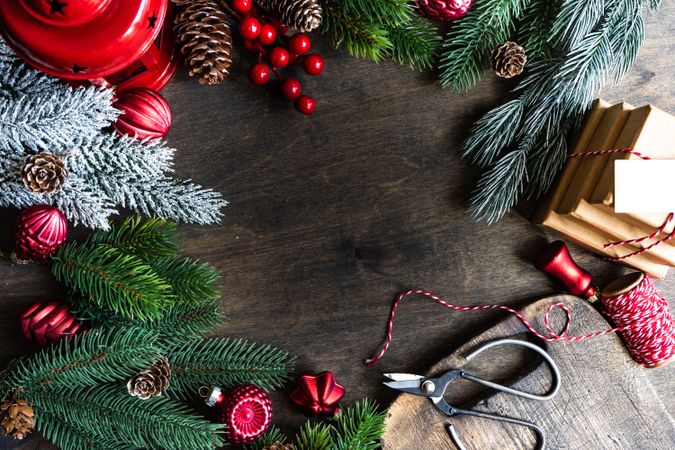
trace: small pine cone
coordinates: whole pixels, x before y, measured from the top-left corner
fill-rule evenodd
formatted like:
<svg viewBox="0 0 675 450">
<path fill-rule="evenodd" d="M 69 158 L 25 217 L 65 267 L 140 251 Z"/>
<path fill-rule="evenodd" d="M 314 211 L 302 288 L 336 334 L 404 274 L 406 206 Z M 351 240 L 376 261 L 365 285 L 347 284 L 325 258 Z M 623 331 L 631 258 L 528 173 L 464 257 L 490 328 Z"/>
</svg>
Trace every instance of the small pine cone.
<svg viewBox="0 0 675 450">
<path fill-rule="evenodd" d="M 229 75 L 229 69 L 232 64 L 232 34 L 227 21 L 228 17 L 220 8 L 216 2 L 208 0 L 189 2 L 179 0 L 179 4 L 187 5 L 176 16 L 174 28 L 176 32 L 178 45 L 184 57 L 185 64 L 189 69 L 189 75 L 198 77 L 201 84 L 218 84 Z"/>
<path fill-rule="evenodd" d="M 127 384 L 127 388 L 130 395 L 140 398 L 142 400 L 146 400 L 154 396 L 160 396 L 169 386 L 171 378 L 171 372 L 169 362 L 166 358 L 162 358 L 147 369 L 142 371 L 130 379 Z"/>
<path fill-rule="evenodd" d="M 60 190 L 68 177 L 68 172 L 61 160 L 54 154 L 43 152 L 29 155 L 24 159 L 24 164 L 21 170 L 21 174 L 25 187 L 32 192 L 39 193 L 45 193 L 54 192 Z"/>
<path fill-rule="evenodd" d="M 263 447 L 263 450 L 294 450 L 294 446 L 291 444 L 284 444 L 279 441 L 275 441 L 272 445 Z"/>
<path fill-rule="evenodd" d="M 322 9 L 318 0 L 257 0 L 257 3 L 261 8 L 266 10 L 292 29 L 302 32 L 309 32 L 314 30 L 320 26 L 322 19 Z"/>
<path fill-rule="evenodd" d="M 509 78 L 519 75 L 523 72 L 527 60 L 527 56 L 523 47 L 514 42 L 508 41 L 503 44 L 496 47 L 492 50 L 491 57 L 491 61 L 492 67 L 498 77 Z"/>
<path fill-rule="evenodd" d="M 19 399 L 15 400 L 9 400 L 0 404 L 0 415 L 1 419 L 0 426 L 4 436 L 11 436 L 15 439 L 21 440 L 29 433 L 33 430 L 35 424 L 34 413 L 33 409 L 29 406 L 25 400 Z"/>
</svg>

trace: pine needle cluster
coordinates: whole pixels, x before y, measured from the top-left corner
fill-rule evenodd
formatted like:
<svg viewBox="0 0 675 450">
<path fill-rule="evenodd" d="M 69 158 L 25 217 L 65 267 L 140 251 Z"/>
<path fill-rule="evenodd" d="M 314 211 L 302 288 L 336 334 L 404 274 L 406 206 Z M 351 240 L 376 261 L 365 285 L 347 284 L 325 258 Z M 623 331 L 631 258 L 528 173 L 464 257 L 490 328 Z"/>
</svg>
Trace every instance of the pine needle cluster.
<svg viewBox="0 0 675 450">
<path fill-rule="evenodd" d="M 306 422 L 300 430 L 292 442 L 293 446 L 296 450 L 375 450 L 381 447 L 381 439 L 385 431 L 384 423 L 385 415 L 374 402 L 365 399 L 342 411 L 333 420 L 321 422 Z M 269 431 L 253 444 L 246 446 L 246 450 L 261 450 L 266 446 L 270 446 L 277 441 L 283 444 L 290 442 L 289 438 L 277 428 L 273 427 Z"/>
<path fill-rule="evenodd" d="M 127 208 L 146 215 L 155 215 L 169 219 L 191 223 L 206 224 L 218 222 L 221 216 L 220 209 L 227 204 L 219 194 L 194 184 L 165 176 L 173 170 L 173 157 L 175 150 L 160 142 L 140 142 L 129 137 L 121 137 L 104 130 L 116 119 L 120 112 L 112 107 L 113 90 L 94 87 L 75 88 L 25 65 L 0 38 L 0 206 L 23 208 L 40 202 L 57 206 L 71 221 L 93 228 L 107 228 L 109 216 L 116 214 L 118 207 Z M 25 156 L 42 151 L 57 154 L 68 170 L 69 175 L 61 190 L 50 193 L 35 193 L 26 189 L 21 179 L 20 172 Z"/>
<path fill-rule="evenodd" d="M 377 62 L 389 57 L 401 64 L 407 64 L 416 69 L 429 69 L 433 66 L 440 38 L 434 25 L 422 18 L 416 13 L 413 0 L 321 0 L 323 13 L 322 31 L 330 35 L 336 47 L 343 47 L 353 56 L 370 59 Z"/>
</svg>

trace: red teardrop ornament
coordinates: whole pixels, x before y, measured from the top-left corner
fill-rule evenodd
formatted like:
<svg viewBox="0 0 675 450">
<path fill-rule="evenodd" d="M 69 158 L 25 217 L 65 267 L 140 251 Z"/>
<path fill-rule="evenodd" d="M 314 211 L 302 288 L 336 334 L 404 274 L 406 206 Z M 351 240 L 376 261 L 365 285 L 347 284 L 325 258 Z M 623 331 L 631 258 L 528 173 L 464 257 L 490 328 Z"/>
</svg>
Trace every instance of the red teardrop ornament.
<svg viewBox="0 0 675 450">
<path fill-rule="evenodd" d="M 65 217 L 55 206 L 40 204 L 29 207 L 21 212 L 16 221 L 15 234 L 15 244 L 14 255 L 20 260 L 43 260 L 56 252 L 62 245 L 66 239 L 68 230 L 68 223 Z"/>
<path fill-rule="evenodd" d="M 596 290 L 593 284 L 591 275 L 585 270 L 576 264 L 570 255 L 569 250 L 565 242 L 558 240 L 547 245 L 539 256 L 535 264 L 536 268 L 557 279 L 564 284 L 568 292 L 574 295 L 589 298 L 595 295 Z"/>
<path fill-rule="evenodd" d="M 121 94 L 113 106 L 123 112 L 114 124 L 114 128 L 119 134 L 132 136 L 141 139 L 160 139 L 165 138 L 169 131 L 172 120 L 172 114 L 168 103 L 158 92 L 144 88 L 136 88 Z"/>
<path fill-rule="evenodd" d="M 345 393 L 344 387 L 337 383 L 332 372 L 326 371 L 316 375 L 303 375 L 298 378 L 296 389 L 290 396 L 291 400 L 306 411 L 316 414 L 321 414 L 334 415 L 339 411 L 340 407 L 338 403 Z"/>
<path fill-rule="evenodd" d="M 21 330 L 28 341 L 42 346 L 58 342 L 62 337 L 66 336 L 71 337 L 83 327 L 71 313 L 67 305 L 55 301 L 50 303 L 38 302 L 33 305 L 20 317 L 19 322 Z"/>
<path fill-rule="evenodd" d="M 251 443 L 266 432 L 271 425 L 272 417 L 272 404 L 267 393 L 255 385 L 243 385 L 235 388 L 225 394 L 220 405 L 218 421 L 227 425 L 227 439 L 233 444 Z"/>
</svg>

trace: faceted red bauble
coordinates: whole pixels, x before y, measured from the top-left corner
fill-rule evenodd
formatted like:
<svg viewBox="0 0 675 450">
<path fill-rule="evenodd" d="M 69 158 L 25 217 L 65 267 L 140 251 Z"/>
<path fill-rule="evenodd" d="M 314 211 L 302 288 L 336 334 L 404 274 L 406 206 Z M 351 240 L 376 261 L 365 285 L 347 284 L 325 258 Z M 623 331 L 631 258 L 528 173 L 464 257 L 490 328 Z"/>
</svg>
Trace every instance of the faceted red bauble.
<svg viewBox="0 0 675 450">
<path fill-rule="evenodd" d="M 473 0 L 417 0 L 418 9 L 421 15 L 431 20 L 440 21 L 450 21 L 462 18 L 468 13 L 472 6 Z"/>
<path fill-rule="evenodd" d="M 295 100 L 301 94 L 302 88 L 301 83 L 297 79 L 293 78 L 287 78 L 281 83 L 280 90 L 283 97 L 288 100 Z"/>
<path fill-rule="evenodd" d="M 252 442 L 267 431 L 272 421 L 272 404 L 267 394 L 257 386 L 245 385 L 236 388 L 226 393 L 220 405 L 219 421 L 227 425 L 227 438 L 231 443 L 239 444 Z"/>
<path fill-rule="evenodd" d="M 287 66 L 289 62 L 290 56 L 288 52 L 285 48 L 281 47 L 276 47 L 269 51 L 268 59 L 271 65 L 276 68 L 283 68 Z"/>
<path fill-rule="evenodd" d="M 318 75 L 323 72 L 325 63 L 324 58 L 317 54 L 309 54 L 304 58 L 303 63 L 303 67 L 306 73 L 310 75 L 314 76 Z"/>
<path fill-rule="evenodd" d="M 166 100 L 157 92 L 149 89 L 137 88 L 121 94 L 113 106 L 123 112 L 113 126 L 119 134 L 132 136 L 141 139 L 162 139 L 168 134 L 172 119 L 172 113 Z"/>
<path fill-rule="evenodd" d="M 340 408 L 338 402 L 344 395 L 345 391 L 344 387 L 337 383 L 332 372 L 326 371 L 316 375 L 303 375 L 298 378 L 296 388 L 290 397 L 292 401 L 302 408 L 309 412 L 316 414 L 325 414 L 332 415 L 337 413 Z"/>
<path fill-rule="evenodd" d="M 298 55 L 302 55 L 306 54 L 309 50 L 311 46 L 311 40 L 307 35 L 302 33 L 298 33 L 290 37 L 288 43 L 288 47 L 289 51 Z"/>
<path fill-rule="evenodd" d="M 568 292 L 574 295 L 588 298 L 593 296 L 596 291 L 590 274 L 575 263 L 570 254 L 567 246 L 564 242 L 559 240 L 551 243 L 547 245 L 539 256 L 535 264 L 538 269 L 555 278 L 562 282 L 565 286 Z"/>
<path fill-rule="evenodd" d="M 43 346 L 51 343 L 55 343 L 65 336 L 71 337 L 77 332 L 82 329 L 82 326 L 71 313 L 67 305 L 57 302 L 52 302 L 48 303 L 38 302 L 33 305 L 20 317 L 19 322 L 21 330 L 28 341 Z"/>
<path fill-rule="evenodd" d="M 309 96 L 304 95 L 300 95 L 294 102 L 294 106 L 297 111 L 308 116 L 313 114 L 316 108 L 316 103 L 315 99 Z"/>
<path fill-rule="evenodd" d="M 231 3 L 232 8 L 236 11 L 243 14 L 248 13 L 252 8 L 252 0 L 232 0 Z"/>
<path fill-rule="evenodd" d="M 57 208 L 50 205 L 41 204 L 31 206 L 20 213 L 16 221 L 15 234 L 15 244 L 14 255 L 21 260 L 44 260 L 58 250 L 66 240 L 68 229 L 68 223 L 65 217 Z"/>
<path fill-rule="evenodd" d="M 244 39 L 256 39 L 259 35 L 261 31 L 261 25 L 258 19 L 249 15 L 245 15 L 242 19 L 239 26 L 239 31 L 241 35 Z"/>
<path fill-rule="evenodd" d="M 270 77 L 270 70 L 268 66 L 259 62 L 258 64 L 253 65 L 249 71 L 249 78 L 252 83 L 260 86 L 265 84 L 269 81 Z"/>
<path fill-rule="evenodd" d="M 277 34 L 275 27 L 270 24 L 265 23 L 261 26 L 261 30 L 257 40 L 264 45 L 270 45 L 276 40 Z"/>
</svg>

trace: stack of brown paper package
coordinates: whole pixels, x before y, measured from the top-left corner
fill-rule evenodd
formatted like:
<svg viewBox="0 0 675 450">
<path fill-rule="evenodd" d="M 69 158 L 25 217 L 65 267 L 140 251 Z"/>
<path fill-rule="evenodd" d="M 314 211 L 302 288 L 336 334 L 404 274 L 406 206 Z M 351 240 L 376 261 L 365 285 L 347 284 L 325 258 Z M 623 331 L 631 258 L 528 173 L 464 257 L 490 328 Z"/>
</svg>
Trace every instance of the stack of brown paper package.
<svg viewBox="0 0 675 450">
<path fill-rule="evenodd" d="M 614 212 L 614 161 L 620 159 L 640 159 L 637 155 L 626 153 L 615 153 L 606 155 L 570 158 L 552 191 L 536 215 L 535 221 L 558 232 L 570 240 L 611 258 L 624 256 L 651 245 L 655 240 L 629 245 L 605 247 L 605 243 L 633 239 L 648 235 L 663 225 L 669 214 L 619 214 Z M 636 108 L 626 103 L 611 105 L 602 100 L 596 100 L 586 118 L 580 134 L 573 145 L 572 153 L 581 153 L 614 149 L 631 148 L 653 159 L 675 159 L 675 117 L 651 105 Z M 624 259 L 623 263 L 645 272 L 657 278 L 664 278 L 669 267 L 675 265 L 675 239 L 656 245 L 647 252 Z M 666 234 L 674 230 L 665 229 Z"/>
</svg>

